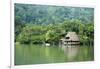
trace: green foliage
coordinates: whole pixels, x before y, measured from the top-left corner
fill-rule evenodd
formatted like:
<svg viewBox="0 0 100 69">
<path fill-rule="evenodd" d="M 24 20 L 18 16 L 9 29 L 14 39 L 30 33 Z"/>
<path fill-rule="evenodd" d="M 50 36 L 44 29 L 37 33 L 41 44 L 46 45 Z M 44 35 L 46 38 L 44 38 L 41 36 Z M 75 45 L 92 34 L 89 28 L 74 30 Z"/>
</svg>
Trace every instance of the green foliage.
<svg viewBox="0 0 100 69">
<path fill-rule="evenodd" d="M 43 27 L 34 25 L 27 24 L 22 30 L 22 31 L 18 37 L 17 40 L 18 41 L 22 43 L 36 43 L 34 42 L 39 43 L 40 43 L 45 40 L 44 31 L 46 30 L 41 28 Z"/>
<path fill-rule="evenodd" d="M 51 24 L 62 23 L 63 21 L 77 19 L 85 23 L 93 22 L 94 18 L 94 12 L 93 10 L 95 9 L 91 8 L 87 8 L 81 7 L 83 8 L 79 7 L 71 7 L 57 6 L 42 5 L 23 4 L 15 4 L 15 18 L 16 16 L 20 17 L 21 21 L 24 23 L 30 23 L 38 25 L 47 25 L 53 23 Z"/>
<path fill-rule="evenodd" d="M 46 34 L 46 41 L 50 42 L 54 42 L 58 39 L 59 35 L 55 32 L 57 31 L 52 30 L 48 30 Z"/>
<path fill-rule="evenodd" d="M 32 5 L 24 4 L 26 5 L 22 4 L 15 4 L 15 42 L 25 43 L 27 44 L 32 43 L 36 44 L 38 43 L 42 43 L 42 44 L 46 42 L 48 42 L 52 44 L 58 44 L 59 40 L 67 34 L 67 32 L 72 31 L 76 32 L 79 35 L 81 44 L 93 44 L 94 38 L 94 31 L 93 16 L 94 18 L 93 13 L 94 13 L 93 10 L 95 9 L 91 8 L 80 8 L 68 7 L 64 7 L 48 6 Z"/>
<path fill-rule="evenodd" d="M 89 43 L 93 44 L 94 36 L 94 28 L 93 23 L 89 23 L 87 24 L 81 23 L 81 22 L 77 20 L 72 20 L 74 21 L 70 20 L 72 21 L 64 21 L 63 23 L 59 24 L 54 24 L 56 25 L 51 24 L 44 26 L 37 25 L 31 24 L 26 24 L 25 28 L 24 26 L 20 34 L 17 36 L 16 41 L 16 42 L 27 43 L 42 43 L 42 44 L 46 42 L 48 42 L 52 44 L 53 42 L 53 44 L 57 44 L 62 37 L 66 37 L 64 36 L 68 33 L 66 32 L 73 31 L 75 32 L 79 35 L 81 44 L 89 44 Z"/>
</svg>

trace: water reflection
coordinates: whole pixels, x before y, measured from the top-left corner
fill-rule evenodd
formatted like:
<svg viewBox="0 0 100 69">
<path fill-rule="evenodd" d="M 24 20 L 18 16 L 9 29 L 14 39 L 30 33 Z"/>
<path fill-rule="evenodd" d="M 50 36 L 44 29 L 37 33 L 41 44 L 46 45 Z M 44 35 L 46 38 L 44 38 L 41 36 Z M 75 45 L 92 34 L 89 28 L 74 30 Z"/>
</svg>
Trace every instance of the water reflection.
<svg viewBox="0 0 100 69">
<path fill-rule="evenodd" d="M 62 50 L 63 50 L 67 60 L 72 61 L 77 57 L 79 50 L 79 45 L 75 45 L 71 46 L 73 45 L 70 45 L 66 46 L 62 46 Z"/>
<path fill-rule="evenodd" d="M 30 64 L 35 64 L 50 63 L 57 63 L 62 62 L 77 61 L 82 61 L 93 60 L 94 58 L 93 50 L 94 52 L 93 48 L 94 49 L 92 45 L 92 47 L 88 46 L 81 46 L 75 45 L 71 46 L 73 45 L 69 46 L 71 45 L 65 46 L 59 46 L 61 47 L 55 46 L 49 46 L 49 47 L 37 45 L 19 45 L 15 46 L 15 65 Z"/>
</svg>

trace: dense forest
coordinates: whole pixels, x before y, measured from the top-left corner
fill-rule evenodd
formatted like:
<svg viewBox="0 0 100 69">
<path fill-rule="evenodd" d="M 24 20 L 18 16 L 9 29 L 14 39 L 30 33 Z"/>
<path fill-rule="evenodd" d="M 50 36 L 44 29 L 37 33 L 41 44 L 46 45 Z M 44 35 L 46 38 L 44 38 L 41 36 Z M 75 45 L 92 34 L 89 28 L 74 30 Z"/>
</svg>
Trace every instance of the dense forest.
<svg viewBox="0 0 100 69">
<path fill-rule="evenodd" d="M 29 43 L 38 44 L 42 44 L 46 42 L 48 42 L 52 44 L 58 44 L 59 40 L 64 37 L 67 33 L 69 31 L 73 31 L 77 33 L 79 35 L 81 44 L 93 44 L 94 42 L 94 9 L 92 8 L 76 7 L 57 6 L 41 5 L 24 4 L 15 4 L 15 10 L 14 8 L 15 14 L 15 42 L 18 42 L 26 44 L 31 44 Z"/>
</svg>

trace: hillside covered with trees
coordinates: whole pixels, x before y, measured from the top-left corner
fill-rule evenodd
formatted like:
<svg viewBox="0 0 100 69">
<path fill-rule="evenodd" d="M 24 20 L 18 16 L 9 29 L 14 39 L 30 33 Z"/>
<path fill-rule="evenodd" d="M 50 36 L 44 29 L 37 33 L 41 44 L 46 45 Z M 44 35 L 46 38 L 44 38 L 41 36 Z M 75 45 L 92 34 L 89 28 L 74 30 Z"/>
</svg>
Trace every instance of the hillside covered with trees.
<svg viewBox="0 0 100 69">
<path fill-rule="evenodd" d="M 67 33 L 68 31 L 72 31 L 76 32 L 79 36 L 80 38 L 81 44 L 93 44 L 94 38 L 94 9 L 92 8 L 75 7 L 58 6 L 41 5 L 24 4 L 15 4 L 15 11 L 14 9 L 15 13 L 15 42 L 18 42 L 27 44 L 31 43 L 36 44 L 42 44 L 46 42 L 48 42 L 52 44 L 58 44 L 59 40 L 64 37 Z"/>
</svg>

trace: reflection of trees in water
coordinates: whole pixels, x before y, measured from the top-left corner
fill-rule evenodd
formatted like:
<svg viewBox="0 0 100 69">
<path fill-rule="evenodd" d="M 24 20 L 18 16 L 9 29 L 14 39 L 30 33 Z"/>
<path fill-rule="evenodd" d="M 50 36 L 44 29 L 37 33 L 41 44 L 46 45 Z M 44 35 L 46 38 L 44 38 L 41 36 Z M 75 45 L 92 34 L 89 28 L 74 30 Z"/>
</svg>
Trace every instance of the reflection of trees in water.
<svg viewBox="0 0 100 69">
<path fill-rule="evenodd" d="M 62 46 L 62 50 L 63 50 L 66 57 L 66 60 L 71 61 L 72 61 L 77 57 L 79 50 L 79 46 L 75 46 L 77 45 L 73 46 Z"/>
</svg>

